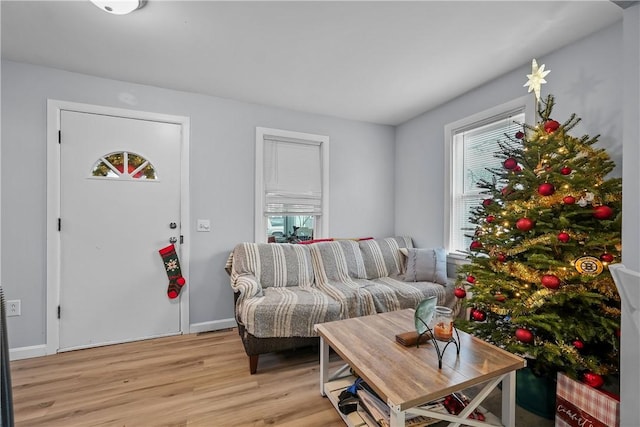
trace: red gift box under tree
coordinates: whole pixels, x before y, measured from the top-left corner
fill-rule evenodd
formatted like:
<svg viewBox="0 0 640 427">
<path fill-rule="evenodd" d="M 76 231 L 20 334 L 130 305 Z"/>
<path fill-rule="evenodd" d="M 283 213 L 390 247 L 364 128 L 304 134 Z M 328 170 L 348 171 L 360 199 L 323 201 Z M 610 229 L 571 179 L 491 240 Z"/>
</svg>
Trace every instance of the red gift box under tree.
<svg viewBox="0 0 640 427">
<path fill-rule="evenodd" d="M 573 380 L 562 373 L 558 373 L 556 399 L 555 427 L 620 427 L 620 403 L 619 398 L 596 389 L 584 383 Z"/>
</svg>

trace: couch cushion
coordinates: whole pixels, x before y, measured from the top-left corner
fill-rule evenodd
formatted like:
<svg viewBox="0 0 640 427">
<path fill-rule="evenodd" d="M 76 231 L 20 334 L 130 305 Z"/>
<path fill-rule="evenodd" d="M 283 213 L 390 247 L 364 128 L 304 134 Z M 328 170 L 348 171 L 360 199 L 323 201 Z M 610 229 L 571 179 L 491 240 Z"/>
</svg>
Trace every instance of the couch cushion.
<svg viewBox="0 0 640 427">
<path fill-rule="evenodd" d="M 404 263 L 405 267 L 404 280 L 410 282 L 426 281 L 437 283 L 444 285 L 447 283 L 446 256 L 444 248 L 401 248 L 400 251 L 405 259 Z"/>
<path fill-rule="evenodd" d="M 386 277 L 371 280 L 370 281 L 385 287 L 394 292 L 397 300 L 397 309 L 416 308 L 420 301 L 426 298 L 433 296 L 437 296 L 437 304 L 453 308 L 456 306 L 457 299 L 455 297 L 453 291 L 455 286 L 451 285 L 443 286 L 436 283 L 423 281 L 419 282 L 406 282 L 398 278 Z"/>
<path fill-rule="evenodd" d="M 365 240 L 357 242 L 362 252 L 366 273 L 366 278 L 373 279 L 391 276 L 393 277 L 398 276 L 404 272 L 403 264 L 403 260 L 398 248 L 413 248 L 411 237 L 392 237 L 381 239 Z"/>
<path fill-rule="evenodd" d="M 415 309 L 420 302 L 427 297 L 436 296 L 438 304 L 454 307 L 457 300 L 453 293 L 454 285 L 444 286 L 431 282 L 405 282 L 400 278 L 382 277 L 377 279 L 349 279 L 345 281 L 320 281 L 316 284 L 317 288 L 341 304 L 341 318 L 350 318 L 410 308 Z"/>
<path fill-rule="evenodd" d="M 325 277 L 316 283 L 318 289 L 329 296 L 334 300 L 338 301 L 340 305 L 340 315 L 342 319 L 364 316 L 378 313 L 377 307 L 391 305 L 392 304 L 381 302 L 376 303 L 376 299 L 392 298 L 396 297 L 392 293 L 372 292 L 373 289 L 368 288 L 372 283 L 365 279 L 357 279 L 347 278 L 343 280 L 330 280 Z"/>
<path fill-rule="evenodd" d="M 262 296 L 244 299 L 237 307 L 237 317 L 249 333 L 259 338 L 282 337 L 306 337 L 317 336 L 313 326 L 317 323 L 340 320 L 341 305 L 324 293 L 312 287 L 305 288 L 293 286 L 286 287 L 272 287 L 264 288 Z"/>
<path fill-rule="evenodd" d="M 257 278 L 262 288 L 296 286 L 306 287 L 313 285 L 314 277 L 311 258 L 308 246 L 291 244 L 242 243 L 234 247 L 233 258 L 233 270 L 237 275 L 252 274 Z"/>
<path fill-rule="evenodd" d="M 340 281 L 347 281 L 351 278 L 356 279 L 365 278 L 366 276 L 363 258 L 357 242 L 352 240 L 335 240 L 337 241 L 323 242 L 303 246 L 310 249 L 313 264 L 313 268 L 316 279 L 316 283 L 320 281 L 326 282 L 331 280 Z"/>
</svg>

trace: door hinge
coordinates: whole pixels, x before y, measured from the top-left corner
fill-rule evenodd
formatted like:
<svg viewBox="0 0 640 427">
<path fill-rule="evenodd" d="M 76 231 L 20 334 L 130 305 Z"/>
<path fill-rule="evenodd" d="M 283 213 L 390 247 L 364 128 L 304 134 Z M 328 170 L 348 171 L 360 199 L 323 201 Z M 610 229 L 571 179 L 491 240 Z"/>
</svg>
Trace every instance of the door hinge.
<svg viewBox="0 0 640 427">
<path fill-rule="evenodd" d="M 184 242 L 184 236 L 182 235 L 180 235 L 180 244 L 183 244 Z"/>
<path fill-rule="evenodd" d="M 61 309 L 60 305 L 58 305 L 57 310 L 57 318 L 60 319 L 61 317 Z"/>
<path fill-rule="evenodd" d="M 61 144 L 61 130 L 59 130 L 58 133 L 58 143 Z"/>
<path fill-rule="evenodd" d="M 61 230 L 61 218 L 58 218 L 58 223 L 57 225 L 59 233 Z"/>
</svg>

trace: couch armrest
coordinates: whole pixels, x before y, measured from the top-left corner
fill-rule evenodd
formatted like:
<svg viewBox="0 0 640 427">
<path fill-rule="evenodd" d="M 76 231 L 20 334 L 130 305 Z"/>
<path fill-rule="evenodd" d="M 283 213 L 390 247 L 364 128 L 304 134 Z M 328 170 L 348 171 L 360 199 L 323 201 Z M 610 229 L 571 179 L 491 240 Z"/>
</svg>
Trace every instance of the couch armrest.
<svg viewBox="0 0 640 427">
<path fill-rule="evenodd" d="M 239 300 L 263 295 L 262 287 L 257 279 L 254 275 L 248 274 L 244 274 L 240 275 L 232 271 L 231 278 L 231 286 L 234 292 L 235 293 L 239 293 Z"/>
<path fill-rule="evenodd" d="M 242 304 L 245 299 L 249 299 L 255 297 L 259 297 L 263 295 L 262 288 L 255 276 L 248 274 L 239 275 L 234 271 L 232 269 L 231 276 L 231 286 L 234 293 L 234 312 L 240 335 L 243 336 L 244 326 L 243 317 L 241 313 L 242 309 Z"/>
<path fill-rule="evenodd" d="M 259 282 L 255 276 L 251 274 L 238 274 L 233 267 L 234 258 L 232 251 L 229 255 L 225 264 L 225 270 L 230 277 L 231 286 L 234 294 L 237 294 L 236 303 L 243 299 L 255 296 L 263 296 L 262 288 Z"/>
<path fill-rule="evenodd" d="M 231 252 L 228 257 L 224 268 L 226 273 L 231 277 L 233 265 L 233 252 Z"/>
</svg>

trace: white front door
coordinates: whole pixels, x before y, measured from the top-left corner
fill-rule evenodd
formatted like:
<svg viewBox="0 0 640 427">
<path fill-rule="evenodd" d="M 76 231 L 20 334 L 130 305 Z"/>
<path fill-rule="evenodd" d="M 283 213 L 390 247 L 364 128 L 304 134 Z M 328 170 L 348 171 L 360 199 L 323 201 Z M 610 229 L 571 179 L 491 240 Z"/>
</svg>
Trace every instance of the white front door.
<svg viewBox="0 0 640 427">
<path fill-rule="evenodd" d="M 180 256 L 181 217 L 181 125 L 177 124 L 65 110 L 60 110 L 60 223 L 59 350 L 68 350 L 180 333 L 180 297 L 170 300 L 167 295 L 168 277 L 158 250 L 168 245 L 170 237 L 177 239 L 176 248 Z"/>
</svg>

